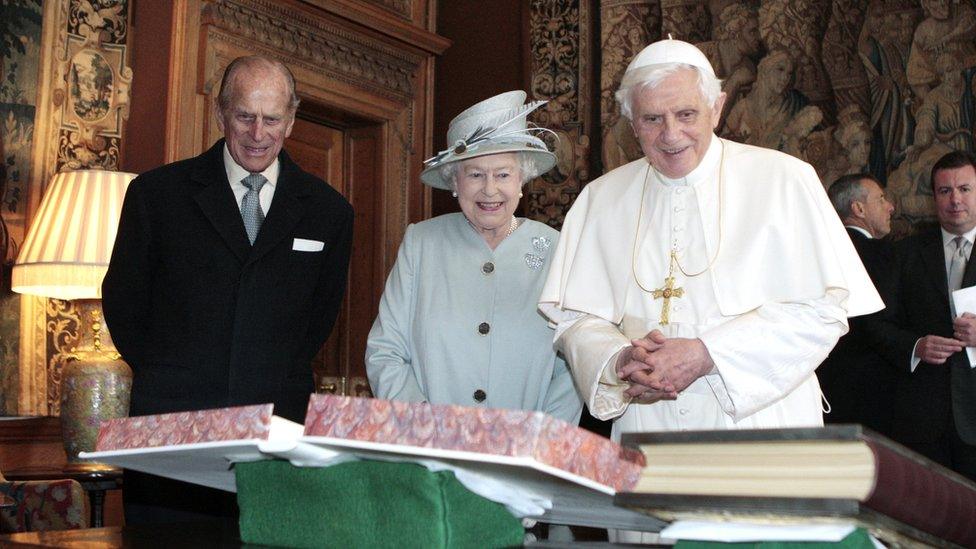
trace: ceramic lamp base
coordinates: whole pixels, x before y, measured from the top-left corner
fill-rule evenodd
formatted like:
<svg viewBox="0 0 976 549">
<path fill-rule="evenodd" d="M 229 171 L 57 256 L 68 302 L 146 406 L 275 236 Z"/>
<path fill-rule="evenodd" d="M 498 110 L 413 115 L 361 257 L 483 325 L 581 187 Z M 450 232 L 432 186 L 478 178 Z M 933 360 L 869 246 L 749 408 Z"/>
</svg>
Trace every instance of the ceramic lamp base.
<svg viewBox="0 0 976 549">
<path fill-rule="evenodd" d="M 101 421 L 128 416 L 133 372 L 123 360 L 100 360 L 75 360 L 66 365 L 62 372 L 61 393 L 61 417 L 62 437 L 70 468 L 76 465 L 86 469 L 95 464 L 77 457 L 80 451 L 94 451 Z"/>
</svg>

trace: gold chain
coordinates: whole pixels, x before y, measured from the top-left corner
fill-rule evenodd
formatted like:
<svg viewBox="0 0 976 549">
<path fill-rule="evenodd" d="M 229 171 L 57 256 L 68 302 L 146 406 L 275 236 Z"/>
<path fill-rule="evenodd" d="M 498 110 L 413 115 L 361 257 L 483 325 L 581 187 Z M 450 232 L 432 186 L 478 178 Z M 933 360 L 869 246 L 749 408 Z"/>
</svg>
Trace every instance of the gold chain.
<svg viewBox="0 0 976 549">
<path fill-rule="evenodd" d="M 696 273 L 688 273 L 681 265 L 673 245 L 670 253 L 669 278 L 673 275 L 674 266 L 677 266 L 679 271 L 686 277 L 690 278 L 698 276 L 710 269 L 718 257 L 721 247 L 723 232 L 722 224 L 723 214 L 722 202 L 724 185 L 724 171 L 725 147 L 722 143 L 722 151 L 720 159 L 718 191 L 718 214 L 719 236 L 715 253 L 706 266 L 700 271 Z M 639 279 L 636 268 L 638 246 L 641 224 L 645 202 L 645 196 L 652 167 L 649 162 L 643 185 L 636 233 L 635 234 L 632 256 L 632 273 L 635 281 L 641 290 L 647 293 L 652 293 L 656 290 L 647 288 Z"/>
</svg>

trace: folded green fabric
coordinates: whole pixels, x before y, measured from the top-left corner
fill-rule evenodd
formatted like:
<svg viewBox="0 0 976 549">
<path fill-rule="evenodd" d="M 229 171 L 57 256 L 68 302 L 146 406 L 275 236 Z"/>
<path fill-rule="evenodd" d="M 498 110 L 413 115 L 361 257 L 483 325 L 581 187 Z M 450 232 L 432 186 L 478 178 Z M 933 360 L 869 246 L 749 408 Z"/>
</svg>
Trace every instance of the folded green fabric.
<svg viewBox="0 0 976 549">
<path fill-rule="evenodd" d="M 728 543 L 682 540 L 675 544 L 675 549 L 822 549 L 874 549 L 873 544 L 868 533 L 863 529 L 857 528 L 840 542 L 793 542 L 775 541 Z"/>
<path fill-rule="evenodd" d="M 247 543 L 296 547 L 411 547 L 426 548 L 505 547 L 522 545 L 524 531 L 520 522 L 501 505 L 470 492 L 448 470 L 434 473 L 417 464 L 373 461 L 357 461 L 324 468 L 295 467 L 285 461 L 269 460 L 235 465 L 238 494 L 241 540 Z"/>
</svg>

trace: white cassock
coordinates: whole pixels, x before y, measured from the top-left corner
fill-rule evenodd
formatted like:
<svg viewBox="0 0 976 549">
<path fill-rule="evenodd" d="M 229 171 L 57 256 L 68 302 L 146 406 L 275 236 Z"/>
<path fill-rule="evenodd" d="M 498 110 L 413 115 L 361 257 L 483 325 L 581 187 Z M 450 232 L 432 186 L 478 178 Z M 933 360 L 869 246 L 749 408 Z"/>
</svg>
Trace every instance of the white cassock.
<svg viewBox="0 0 976 549">
<path fill-rule="evenodd" d="M 811 165 L 779 152 L 718 139 L 714 134 L 702 163 L 685 178 L 669 181 L 640 159 L 612 171 L 586 186 L 566 217 L 556 254 L 540 299 L 540 309 L 557 326 L 556 347 L 564 353 L 591 413 L 601 419 L 616 418 L 611 436 L 618 441 L 622 432 L 811 426 L 823 425 L 820 389 L 814 371 L 847 328 L 847 318 L 880 310 L 884 306 Z M 639 405 L 623 394 L 629 385 L 617 379 L 612 366 L 620 350 L 657 328 L 669 337 L 701 338 L 716 367 L 680 393 L 677 399 Z M 673 249 L 685 274 L 674 267 L 675 286 L 684 294 L 670 299 L 670 324 L 660 325 L 663 301 L 648 292 L 663 287 Z"/>
</svg>

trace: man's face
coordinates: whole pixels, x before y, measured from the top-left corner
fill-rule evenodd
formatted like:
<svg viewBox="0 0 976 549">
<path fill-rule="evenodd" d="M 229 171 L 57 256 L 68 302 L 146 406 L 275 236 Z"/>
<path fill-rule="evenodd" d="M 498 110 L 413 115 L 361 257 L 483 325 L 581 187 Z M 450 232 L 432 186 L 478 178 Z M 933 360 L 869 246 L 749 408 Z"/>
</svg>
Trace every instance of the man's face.
<svg viewBox="0 0 976 549">
<path fill-rule="evenodd" d="M 707 104 L 700 91 L 697 72 L 692 69 L 680 69 L 663 79 L 655 88 L 643 88 L 634 99 L 632 125 L 643 152 L 652 166 L 669 178 L 680 178 L 686 176 L 698 166 L 707 151 L 714 129 L 718 124 L 726 94 L 721 94 L 713 107 Z"/>
<path fill-rule="evenodd" d="M 861 206 L 867 230 L 871 233 L 874 238 L 882 238 L 890 232 L 891 227 L 890 223 L 894 207 L 886 197 L 883 189 L 875 181 L 863 178 L 860 182 L 861 187 L 867 191 L 865 199 Z"/>
<path fill-rule="evenodd" d="M 742 54 L 751 55 L 758 53 L 761 48 L 761 41 L 758 24 L 758 19 L 750 18 L 744 25 L 739 37 L 739 47 Z"/>
<path fill-rule="evenodd" d="M 284 139 L 290 135 L 294 121 L 294 114 L 289 107 L 290 98 L 286 77 L 277 71 L 270 69 L 241 67 L 228 84 L 232 86 L 231 97 L 226 109 L 216 108 L 217 125 L 224 134 L 229 152 L 237 163 L 251 173 L 257 173 L 266 169 L 277 157 L 283 145 Z"/>
<path fill-rule="evenodd" d="M 933 188 L 937 214 L 940 224 L 946 231 L 957 235 L 961 235 L 976 227 L 976 170 L 971 166 L 941 170 L 936 173 L 933 178 Z"/>
</svg>

